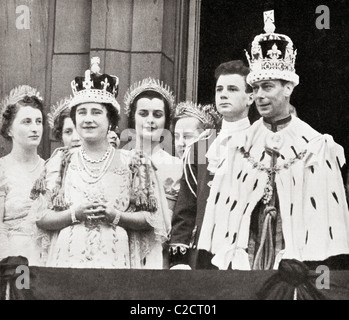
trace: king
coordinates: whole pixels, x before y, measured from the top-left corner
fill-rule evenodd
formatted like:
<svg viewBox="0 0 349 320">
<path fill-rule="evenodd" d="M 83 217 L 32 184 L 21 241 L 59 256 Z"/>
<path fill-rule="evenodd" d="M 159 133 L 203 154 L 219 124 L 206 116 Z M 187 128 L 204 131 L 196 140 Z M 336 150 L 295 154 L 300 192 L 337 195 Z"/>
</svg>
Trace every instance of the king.
<svg viewBox="0 0 349 320">
<path fill-rule="evenodd" d="M 213 257 L 211 262 L 220 269 L 264 270 L 277 268 L 281 259 L 296 259 L 303 262 L 312 268 L 325 261 L 335 268 L 349 252 L 349 214 L 341 172 L 341 168 L 345 162 L 343 148 L 335 142 L 330 135 L 320 133 L 291 113 L 290 96 L 300 80 L 295 71 L 296 51 L 289 36 L 275 33 L 274 19 L 269 13 L 265 22 L 265 33 L 255 37 L 252 43 L 251 56 L 247 53 L 250 69 L 247 81 L 253 89 L 254 98 L 258 111 L 262 117 L 251 126 L 240 140 L 232 139 L 230 143 L 228 165 L 221 168 L 215 174 L 207 204 L 198 246 L 200 250 L 208 251 Z"/>
</svg>

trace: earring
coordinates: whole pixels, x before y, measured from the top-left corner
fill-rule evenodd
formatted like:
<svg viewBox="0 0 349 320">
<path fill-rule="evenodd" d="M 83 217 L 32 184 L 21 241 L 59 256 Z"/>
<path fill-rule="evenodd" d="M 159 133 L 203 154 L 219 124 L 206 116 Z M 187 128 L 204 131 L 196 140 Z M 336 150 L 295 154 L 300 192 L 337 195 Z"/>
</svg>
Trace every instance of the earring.
<svg viewBox="0 0 349 320">
<path fill-rule="evenodd" d="M 108 130 L 108 135 L 110 133 L 111 129 L 111 125 L 109 125 Z"/>
</svg>

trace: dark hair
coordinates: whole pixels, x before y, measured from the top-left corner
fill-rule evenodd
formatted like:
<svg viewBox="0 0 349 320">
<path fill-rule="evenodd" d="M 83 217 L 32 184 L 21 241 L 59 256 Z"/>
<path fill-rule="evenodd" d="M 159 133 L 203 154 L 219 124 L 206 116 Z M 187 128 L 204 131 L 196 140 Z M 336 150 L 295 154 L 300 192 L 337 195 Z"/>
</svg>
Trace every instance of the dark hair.
<svg viewBox="0 0 349 320">
<path fill-rule="evenodd" d="M 99 103 L 102 105 L 106 108 L 107 112 L 107 117 L 109 121 L 109 125 L 111 126 L 110 130 L 115 131 L 116 128 L 120 119 L 120 116 L 116 109 L 112 104 L 108 103 Z M 76 111 L 77 107 L 81 104 L 79 104 L 72 107 L 70 112 L 70 116 L 75 126 L 76 126 Z"/>
<path fill-rule="evenodd" d="M 52 130 L 52 133 L 55 139 L 59 141 L 63 140 L 62 139 L 63 130 L 64 122 L 66 118 L 70 118 L 70 112 L 69 108 L 65 108 L 55 120 L 54 122 L 54 126 Z"/>
<path fill-rule="evenodd" d="M 169 130 L 171 125 L 171 112 L 169 104 L 167 100 L 159 93 L 155 91 L 149 90 L 145 91 L 144 91 L 137 96 L 134 100 L 130 106 L 130 111 L 128 121 L 128 128 L 133 129 L 135 129 L 135 116 L 137 103 L 141 98 L 145 98 L 152 99 L 157 98 L 164 102 L 165 120 L 165 124 L 164 129 L 165 129 Z"/>
<path fill-rule="evenodd" d="M 11 105 L 8 105 L 5 111 L 2 116 L 2 119 L 1 134 L 5 139 L 11 141 L 12 139 L 8 134 L 11 127 L 20 107 L 31 107 L 40 110 L 40 111 L 42 115 L 43 122 L 43 126 L 44 126 L 45 120 L 45 115 L 43 111 L 44 107 L 42 101 L 35 96 L 25 96 L 24 98 L 19 101 L 15 104 Z"/>
<path fill-rule="evenodd" d="M 244 78 L 245 82 L 246 92 L 249 93 L 253 91 L 251 86 L 246 82 L 246 78 L 249 73 L 250 73 L 250 69 L 240 60 L 231 60 L 233 61 L 226 62 L 219 65 L 215 70 L 215 79 L 217 83 L 219 77 L 222 75 L 238 74 L 242 76 Z"/>
</svg>

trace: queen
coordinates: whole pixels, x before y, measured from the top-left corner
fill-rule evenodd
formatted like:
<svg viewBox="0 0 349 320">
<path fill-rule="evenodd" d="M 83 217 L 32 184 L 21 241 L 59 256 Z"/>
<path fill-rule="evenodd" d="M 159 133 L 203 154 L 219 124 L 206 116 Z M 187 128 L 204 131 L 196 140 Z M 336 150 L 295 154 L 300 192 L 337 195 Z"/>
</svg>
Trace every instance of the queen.
<svg viewBox="0 0 349 320">
<path fill-rule="evenodd" d="M 162 265 L 161 251 L 158 257 L 154 251 L 158 244 L 166 239 L 168 228 L 160 213 L 162 204 L 160 200 L 162 190 L 158 187 L 153 170 L 145 158 L 140 159 L 130 158 L 130 152 L 113 148 L 108 141 L 108 132 L 113 131 L 118 123 L 120 107 L 116 100 L 118 85 L 118 77 L 99 73 L 99 58 L 92 58 L 91 70 L 85 71 L 85 77 L 76 77 L 72 84 L 74 96 L 70 103 L 71 117 L 82 142 L 82 146 L 59 152 L 55 152 L 53 157 L 47 162 L 45 174 L 42 179 L 32 190 L 32 194 L 41 205 L 40 215 L 37 221 L 38 227 L 49 232 L 54 232 L 50 236 L 50 243 L 46 265 L 54 267 L 95 268 L 141 268 L 146 260 L 152 258 L 155 264 Z"/>
</svg>

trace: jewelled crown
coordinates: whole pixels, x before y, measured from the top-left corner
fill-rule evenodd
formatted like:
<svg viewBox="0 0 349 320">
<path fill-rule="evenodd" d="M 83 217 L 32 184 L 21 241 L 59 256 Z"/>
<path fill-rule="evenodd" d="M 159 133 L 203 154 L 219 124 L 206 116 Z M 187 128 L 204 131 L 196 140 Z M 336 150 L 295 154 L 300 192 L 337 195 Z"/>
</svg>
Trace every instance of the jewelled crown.
<svg viewBox="0 0 349 320">
<path fill-rule="evenodd" d="M 1 103 L 0 108 L 0 125 L 2 121 L 2 117 L 8 106 L 13 105 L 24 99 L 26 96 L 31 97 L 35 96 L 37 98 L 42 101 L 44 99 L 39 95 L 41 94 L 37 91 L 38 90 L 27 85 L 20 85 L 10 91 L 9 95 L 4 98 Z"/>
<path fill-rule="evenodd" d="M 149 77 L 132 85 L 127 91 L 124 98 L 125 109 L 125 113 L 127 116 L 130 112 L 130 107 L 133 102 L 138 95 L 145 91 L 153 91 L 157 92 L 163 96 L 168 103 L 172 114 L 174 107 L 175 98 L 168 85 L 166 85 L 158 80 Z"/>
<path fill-rule="evenodd" d="M 106 74 L 100 74 L 100 66 L 99 68 L 100 61 L 100 57 L 93 57 L 91 60 L 91 66 L 90 70 L 85 70 L 85 77 L 76 77 L 71 83 L 72 90 L 74 95 L 68 107 L 72 107 L 79 104 L 84 103 L 90 102 L 103 103 L 109 103 L 115 107 L 120 114 L 120 106 L 116 100 L 118 92 L 119 79 L 115 76 Z"/>
<path fill-rule="evenodd" d="M 54 128 L 54 124 L 56 120 L 60 115 L 62 112 L 69 108 L 70 101 L 71 101 L 73 97 L 71 96 L 69 97 L 67 97 L 59 101 L 54 105 L 53 104 L 50 108 L 50 113 L 47 114 L 48 120 L 49 125 L 52 130 Z"/>
<path fill-rule="evenodd" d="M 280 79 L 292 82 L 296 86 L 299 82 L 299 77 L 295 72 L 295 63 L 297 50 L 294 50 L 292 41 L 288 36 L 280 34 L 274 33 L 275 29 L 274 20 L 274 10 L 264 12 L 264 34 L 257 35 L 252 42 L 251 51 L 251 58 L 246 50 L 247 61 L 248 60 L 251 72 L 249 74 L 246 79 L 247 83 L 251 84 L 258 81 L 265 80 Z"/>
<path fill-rule="evenodd" d="M 199 120 L 203 125 L 204 129 L 215 128 L 219 121 L 220 116 L 213 105 L 204 105 L 193 103 L 195 102 L 188 101 L 177 104 L 174 117 L 178 119 L 188 117 L 193 117 Z"/>
</svg>

